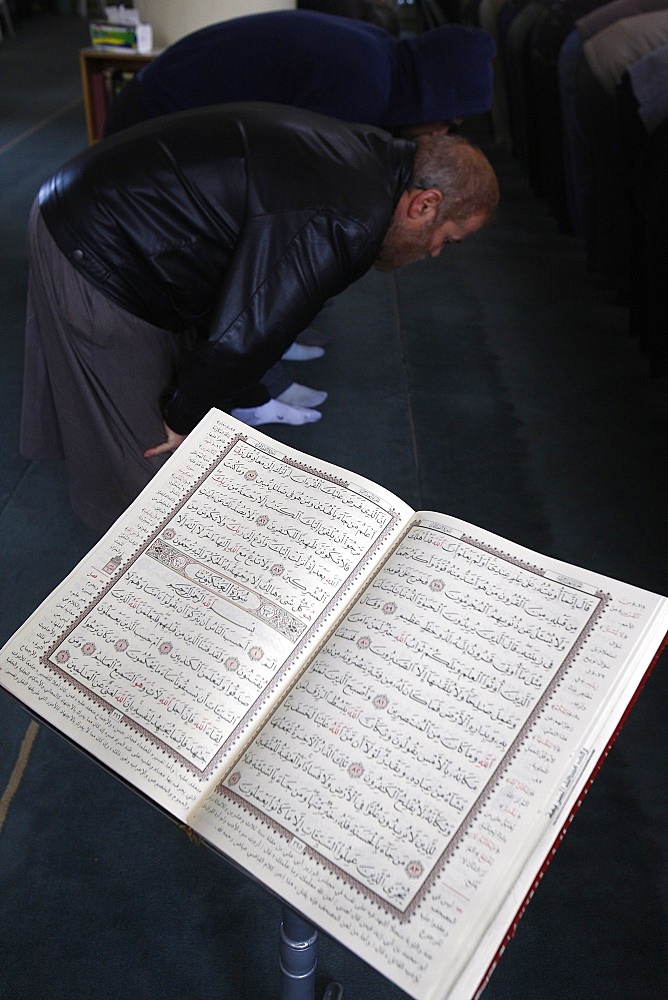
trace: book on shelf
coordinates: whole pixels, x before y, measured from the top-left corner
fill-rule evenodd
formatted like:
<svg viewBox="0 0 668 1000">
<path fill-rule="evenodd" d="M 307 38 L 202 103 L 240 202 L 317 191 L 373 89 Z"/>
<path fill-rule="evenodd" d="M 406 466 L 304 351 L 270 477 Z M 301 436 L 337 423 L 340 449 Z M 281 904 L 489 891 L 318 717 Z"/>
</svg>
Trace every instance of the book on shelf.
<svg viewBox="0 0 668 1000">
<path fill-rule="evenodd" d="M 347 946 L 416 1000 L 467 1000 L 478 995 L 662 646 L 668 631 L 668 599 L 534 552 L 446 514 L 414 511 L 396 496 L 358 475 L 295 451 L 215 410 L 200 423 L 126 512 L 6 644 L 0 656 L 0 684 L 27 708 L 263 884 L 309 921 Z"/>
<path fill-rule="evenodd" d="M 95 137 L 99 138 L 103 135 L 104 123 L 109 104 L 108 85 L 104 70 L 97 70 L 90 73 L 88 77 L 88 83 L 90 102 L 90 110 L 92 130 Z"/>
<path fill-rule="evenodd" d="M 102 138 L 104 131 L 104 125 L 108 109 L 123 88 L 135 75 L 135 70 L 113 66 L 109 66 L 101 69 L 94 69 L 88 73 L 88 87 L 90 98 L 90 111 L 93 135 L 97 139 Z"/>
</svg>

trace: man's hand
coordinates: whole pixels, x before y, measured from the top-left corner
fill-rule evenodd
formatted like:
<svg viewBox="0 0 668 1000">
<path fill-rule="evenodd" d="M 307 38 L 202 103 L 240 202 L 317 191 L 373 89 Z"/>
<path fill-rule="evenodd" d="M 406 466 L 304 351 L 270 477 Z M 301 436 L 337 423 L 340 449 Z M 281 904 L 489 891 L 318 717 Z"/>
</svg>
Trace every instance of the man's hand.
<svg viewBox="0 0 668 1000">
<path fill-rule="evenodd" d="M 163 421 L 166 437 L 165 441 L 151 448 L 147 449 L 144 453 L 144 457 L 149 458 L 175 451 L 182 443 L 187 435 L 181 435 L 171 430 Z"/>
</svg>

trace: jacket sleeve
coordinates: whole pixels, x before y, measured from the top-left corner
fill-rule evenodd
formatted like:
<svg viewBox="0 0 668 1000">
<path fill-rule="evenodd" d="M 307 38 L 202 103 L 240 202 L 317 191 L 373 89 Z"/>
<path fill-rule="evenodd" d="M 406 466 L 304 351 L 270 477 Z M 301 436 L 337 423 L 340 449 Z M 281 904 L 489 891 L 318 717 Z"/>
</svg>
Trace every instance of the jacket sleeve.
<svg viewBox="0 0 668 1000">
<path fill-rule="evenodd" d="M 385 231 L 375 237 L 362 222 L 322 209 L 307 214 L 250 217 L 227 269 L 210 324 L 208 339 L 200 342 L 185 358 L 174 382 L 162 399 L 162 412 L 167 425 L 178 433 L 187 434 L 212 406 L 227 410 L 241 391 L 260 380 L 302 330 L 308 326 L 326 302 L 364 274 L 373 264 Z"/>
</svg>

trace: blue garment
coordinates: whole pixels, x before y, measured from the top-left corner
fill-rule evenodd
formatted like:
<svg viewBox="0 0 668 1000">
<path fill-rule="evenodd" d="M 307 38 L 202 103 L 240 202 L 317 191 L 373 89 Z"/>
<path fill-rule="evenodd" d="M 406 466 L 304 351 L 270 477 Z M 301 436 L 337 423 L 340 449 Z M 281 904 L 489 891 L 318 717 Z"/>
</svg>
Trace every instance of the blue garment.
<svg viewBox="0 0 668 1000">
<path fill-rule="evenodd" d="M 590 187 L 589 151 L 587 134 L 578 114 L 576 87 L 578 68 L 583 53 L 583 37 L 575 26 L 565 39 L 558 56 L 558 72 L 564 142 L 564 155 L 568 205 L 572 229 L 581 246 L 587 246 L 589 229 Z"/>
<path fill-rule="evenodd" d="M 267 101 L 300 107 L 339 118 L 388 128 L 460 118 L 488 111 L 491 107 L 493 39 L 486 31 L 451 24 L 401 40 L 379 27 L 363 21 L 303 10 L 296 10 L 244 16 L 205 27 L 174 43 L 137 75 L 142 102 L 149 117 L 214 103 L 244 101 Z"/>
</svg>

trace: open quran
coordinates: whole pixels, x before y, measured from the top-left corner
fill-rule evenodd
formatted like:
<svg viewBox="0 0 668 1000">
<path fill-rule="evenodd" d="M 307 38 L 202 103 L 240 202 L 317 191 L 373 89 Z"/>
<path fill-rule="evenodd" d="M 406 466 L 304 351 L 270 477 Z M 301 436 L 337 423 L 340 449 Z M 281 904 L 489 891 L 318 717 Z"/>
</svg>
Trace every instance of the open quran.
<svg viewBox="0 0 668 1000">
<path fill-rule="evenodd" d="M 538 554 L 446 514 L 415 511 L 369 480 L 295 451 L 215 410 L 201 422 L 128 510 L 7 643 L 0 654 L 0 684 L 27 708 L 263 884 L 309 921 L 347 946 L 416 1000 L 469 1000 L 481 992 L 530 895 L 622 723 L 668 633 L 668 599 Z"/>
</svg>

